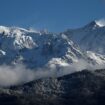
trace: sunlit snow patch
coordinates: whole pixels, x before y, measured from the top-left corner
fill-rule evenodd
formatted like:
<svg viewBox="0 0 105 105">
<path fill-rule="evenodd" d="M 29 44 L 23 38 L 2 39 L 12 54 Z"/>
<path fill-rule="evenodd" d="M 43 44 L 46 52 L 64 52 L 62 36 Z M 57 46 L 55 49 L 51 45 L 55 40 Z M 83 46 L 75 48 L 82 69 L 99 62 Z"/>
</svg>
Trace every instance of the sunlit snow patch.
<svg viewBox="0 0 105 105">
<path fill-rule="evenodd" d="M 97 20 L 95 21 L 98 26 L 103 27 L 105 26 L 105 19 L 99 19 L 101 20 Z"/>
</svg>

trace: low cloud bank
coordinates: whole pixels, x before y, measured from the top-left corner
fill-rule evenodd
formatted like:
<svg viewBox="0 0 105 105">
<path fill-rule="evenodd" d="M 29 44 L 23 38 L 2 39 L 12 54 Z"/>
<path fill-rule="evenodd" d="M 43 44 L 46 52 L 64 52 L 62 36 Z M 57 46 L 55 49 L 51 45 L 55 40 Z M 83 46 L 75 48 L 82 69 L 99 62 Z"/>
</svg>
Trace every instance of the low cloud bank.
<svg viewBox="0 0 105 105">
<path fill-rule="evenodd" d="M 48 77 L 54 77 L 66 75 L 74 72 L 80 71 L 86 69 L 90 70 L 101 69 L 105 68 L 105 65 L 93 65 L 88 63 L 83 60 L 81 60 L 77 63 L 74 63 L 68 66 L 64 67 L 58 67 L 52 64 L 49 68 L 50 69 L 47 69 L 43 68 L 45 69 L 32 70 L 26 69 L 25 66 L 21 65 L 18 65 L 14 67 L 9 66 L 5 65 L 0 66 L 0 86 L 7 87 L 7 86 L 16 85 L 24 83 L 37 79 Z"/>
</svg>

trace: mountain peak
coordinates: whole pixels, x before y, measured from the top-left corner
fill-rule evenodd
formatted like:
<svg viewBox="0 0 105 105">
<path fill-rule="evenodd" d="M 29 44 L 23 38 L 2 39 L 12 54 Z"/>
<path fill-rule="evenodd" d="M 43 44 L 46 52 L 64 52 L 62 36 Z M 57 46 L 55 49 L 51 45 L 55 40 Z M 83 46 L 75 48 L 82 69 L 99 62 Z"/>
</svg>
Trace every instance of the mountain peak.
<svg viewBox="0 0 105 105">
<path fill-rule="evenodd" d="M 97 25 L 97 23 L 95 22 L 97 21 L 93 21 L 88 24 L 92 26 Z"/>
<path fill-rule="evenodd" d="M 87 25 L 86 26 L 86 27 L 97 28 L 104 27 L 105 25 L 105 19 L 99 19 L 101 20 L 96 20 L 91 22 Z"/>
<path fill-rule="evenodd" d="M 91 22 L 85 26 L 86 30 L 87 28 L 92 29 L 100 28 L 100 25 L 96 22 L 98 21 L 93 21 Z"/>
<path fill-rule="evenodd" d="M 99 20 L 95 20 L 89 23 L 87 26 L 96 27 L 104 27 L 105 25 L 105 19 L 101 19 Z"/>
</svg>

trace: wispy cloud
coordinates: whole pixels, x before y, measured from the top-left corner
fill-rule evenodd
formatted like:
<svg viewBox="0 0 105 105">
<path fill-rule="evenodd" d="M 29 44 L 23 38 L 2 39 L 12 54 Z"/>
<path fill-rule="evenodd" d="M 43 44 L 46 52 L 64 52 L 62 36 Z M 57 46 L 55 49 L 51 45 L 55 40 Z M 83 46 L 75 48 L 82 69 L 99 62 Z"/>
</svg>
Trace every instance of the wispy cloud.
<svg viewBox="0 0 105 105">
<path fill-rule="evenodd" d="M 35 70 L 31 70 L 24 68 L 26 67 L 22 65 L 18 65 L 14 67 L 9 66 L 5 65 L 0 66 L 0 86 L 6 87 L 8 86 L 21 84 L 34 80 L 42 78 L 51 77 L 56 77 L 65 75 L 70 74 L 74 72 L 80 71 L 86 69 L 90 70 L 101 69 L 105 68 L 105 65 L 94 65 L 90 64 L 83 60 L 80 60 L 79 62 L 68 65 L 70 66 L 63 67 L 59 67 L 59 69 L 56 65 L 52 65 L 48 68 L 42 68 Z"/>
</svg>

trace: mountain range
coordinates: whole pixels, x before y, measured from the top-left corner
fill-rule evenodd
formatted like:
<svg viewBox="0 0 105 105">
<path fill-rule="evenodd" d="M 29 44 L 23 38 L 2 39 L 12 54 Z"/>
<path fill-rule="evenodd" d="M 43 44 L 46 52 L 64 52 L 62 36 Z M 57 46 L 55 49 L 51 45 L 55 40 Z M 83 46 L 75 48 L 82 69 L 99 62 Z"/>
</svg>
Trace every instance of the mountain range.
<svg viewBox="0 0 105 105">
<path fill-rule="evenodd" d="M 93 21 L 83 27 L 76 29 L 69 29 L 63 32 L 59 33 L 53 33 L 45 31 L 39 31 L 27 29 L 16 27 L 10 27 L 0 26 L 0 68 L 0 74 L 2 75 L 2 70 L 8 78 L 8 72 L 5 72 L 4 66 L 11 67 L 10 74 L 17 76 L 19 71 L 15 70 L 16 73 L 12 72 L 17 65 L 24 65 L 26 70 L 25 73 L 28 70 L 34 71 L 35 74 L 39 70 L 43 71 L 42 73 L 37 74 L 40 78 L 29 81 L 24 82 L 24 84 L 21 83 L 16 85 L 6 85 L 6 87 L 2 85 L 0 88 L 0 105 L 42 105 L 43 103 L 46 105 L 84 105 L 98 105 L 105 105 L 104 97 L 105 99 L 105 84 L 104 86 L 105 80 L 105 47 L 104 49 L 105 43 L 105 26 L 100 24 L 98 21 Z M 52 75 L 48 73 L 44 73 L 44 69 L 50 72 L 50 70 L 53 71 L 55 75 L 51 76 Z M 2 83 L 6 76 L 1 76 L 0 81 Z M 48 76 L 42 76 L 46 74 Z"/>
<path fill-rule="evenodd" d="M 104 64 L 105 62 L 105 58 L 104 54 L 105 54 L 104 48 L 105 42 L 105 27 L 100 26 L 95 20 L 87 25 L 81 28 L 77 29 L 70 29 L 64 32 L 57 34 L 48 32 L 31 30 L 15 27 L 8 27 L 0 26 L 0 62 L 1 66 L 3 64 L 15 65 L 19 63 L 23 64 L 27 67 L 33 69 L 40 67 L 51 66 L 49 65 L 54 64 L 58 66 L 65 66 L 70 64 L 71 63 L 77 62 L 81 59 L 94 64 Z"/>
</svg>

